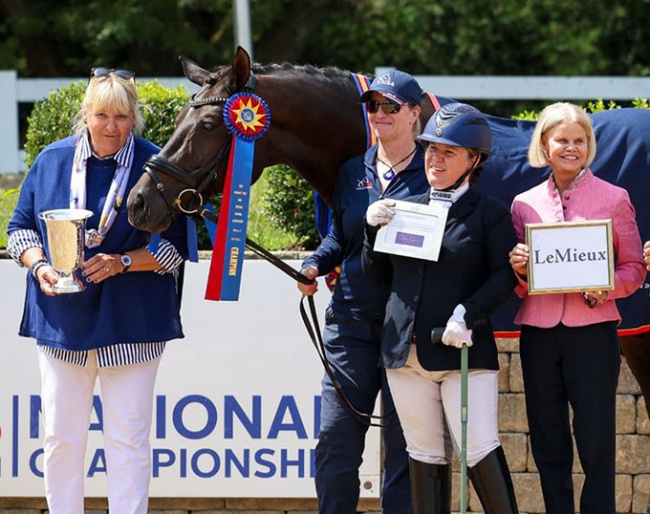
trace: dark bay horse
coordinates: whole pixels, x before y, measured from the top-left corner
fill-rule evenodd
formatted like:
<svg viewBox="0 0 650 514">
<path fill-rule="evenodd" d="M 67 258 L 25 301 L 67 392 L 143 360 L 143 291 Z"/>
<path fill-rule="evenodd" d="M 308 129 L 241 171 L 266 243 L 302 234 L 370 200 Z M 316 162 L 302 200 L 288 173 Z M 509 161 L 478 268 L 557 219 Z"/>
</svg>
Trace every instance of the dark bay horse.
<svg viewBox="0 0 650 514">
<path fill-rule="evenodd" d="M 199 190 L 205 200 L 223 190 L 229 136 L 222 119 L 223 106 L 230 96 L 247 88 L 265 100 L 271 110 L 271 124 L 267 133 L 255 143 L 253 182 L 270 165 L 284 163 L 296 169 L 326 201 L 330 201 L 336 175 L 342 162 L 365 151 L 367 142 L 366 125 L 353 73 L 336 69 L 286 65 L 252 66 L 248 54 L 238 47 L 233 63 L 210 72 L 188 59 L 182 58 L 185 76 L 202 88 L 178 117 L 176 131 L 161 151 L 147 166 L 147 171 L 133 189 L 128 199 L 129 220 L 137 227 L 154 233 L 165 229 L 182 206 L 196 207 L 197 200 L 192 191 Z M 643 240 L 650 240 L 650 203 L 646 200 L 650 185 L 650 111 L 643 109 L 619 109 L 591 115 L 599 147 L 592 168 L 598 176 L 627 190 L 637 212 L 637 218 Z M 480 188 L 509 205 L 515 195 L 541 182 L 550 170 L 529 167 L 527 160 L 527 148 L 535 123 L 488 116 L 493 137 L 492 149 L 479 184 Z M 617 301 L 624 317 L 621 333 L 627 335 L 650 330 L 650 302 L 646 291 L 640 290 L 629 298 Z M 435 110 L 431 100 L 426 94 L 423 98 L 421 120 L 424 124 Z M 500 333 L 517 329 L 505 321 L 496 324 Z M 187 192 L 179 199 L 181 191 Z"/>
<path fill-rule="evenodd" d="M 271 124 L 267 133 L 255 143 L 253 181 L 257 180 L 265 167 L 275 164 L 287 164 L 297 171 L 329 203 L 338 169 L 344 161 L 365 152 L 367 143 L 366 127 L 358 90 L 352 74 L 335 68 L 284 65 L 252 66 L 248 54 L 238 47 L 232 66 L 221 66 L 211 73 L 188 59 L 181 58 L 185 76 L 202 88 L 178 117 L 176 130 L 150 168 L 172 199 L 189 186 L 197 188 L 208 178 L 208 183 L 201 195 L 206 198 L 222 191 L 227 158 L 215 163 L 215 157 L 231 138 L 224 125 L 222 115 L 224 101 L 254 81 L 254 93 L 264 99 L 271 111 Z M 149 174 L 143 176 L 128 198 L 129 219 L 136 227 L 153 232 L 159 232 L 169 225 L 172 216 L 180 213 L 175 209 L 172 213 Z M 423 99 L 423 117 L 425 121 L 435 110 L 428 97 Z"/>
<path fill-rule="evenodd" d="M 223 66 L 211 73 L 188 59 L 181 58 L 185 76 L 202 88 L 178 117 L 176 131 L 149 167 L 151 175 L 144 175 L 128 198 L 129 219 L 136 227 L 156 233 L 167 227 L 178 211 L 170 209 L 166 199 L 173 201 L 183 189 L 200 187 L 207 180 L 201 194 L 206 199 L 222 191 L 227 158 L 216 159 L 231 137 L 222 120 L 223 105 L 228 98 L 254 82 L 254 93 L 264 99 L 270 109 L 272 122 L 268 131 L 255 145 L 253 181 L 257 180 L 265 167 L 275 164 L 287 164 L 300 173 L 329 204 L 338 168 L 343 162 L 366 151 L 367 138 L 363 110 L 358 100 L 359 92 L 351 73 L 334 68 L 282 65 L 252 66 L 248 54 L 238 47 L 232 66 Z M 431 102 L 425 98 L 426 119 L 434 112 Z M 161 181 L 157 191 L 154 180 Z M 164 196 L 158 191 L 164 187 Z"/>
</svg>

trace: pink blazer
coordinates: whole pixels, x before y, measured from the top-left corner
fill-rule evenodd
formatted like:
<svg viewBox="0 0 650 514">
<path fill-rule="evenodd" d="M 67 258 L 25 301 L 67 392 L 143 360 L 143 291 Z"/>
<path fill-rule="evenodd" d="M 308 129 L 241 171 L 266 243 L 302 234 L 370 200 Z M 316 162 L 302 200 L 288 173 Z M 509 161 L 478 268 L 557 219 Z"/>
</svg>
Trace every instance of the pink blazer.
<svg viewBox="0 0 650 514">
<path fill-rule="evenodd" d="M 615 279 L 615 290 L 609 292 L 608 301 L 592 309 L 588 307 L 580 293 L 528 295 L 527 282 L 519 276 L 515 291 L 523 302 L 514 320 L 516 324 L 547 328 L 553 327 L 560 323 L 571 327 L 582 326 L 607 321 L 620 321 L 620 315 L 613 299 L 627 297 L 636 291 L 642 284 L 646 274 L 639 231 L 635 219 L 635 212 L 626 190 L 595 177 L 588 168 L 563 194 L 559 194 L 551 175 L 547 181 L 516 196 L 511 207 L 513 225 L 519 242 L 525 242 L 525 224 L 530 223 L 540 223 L 611 219 L 613 227 L 613 245 L 616 256 Z"/>
</svg>

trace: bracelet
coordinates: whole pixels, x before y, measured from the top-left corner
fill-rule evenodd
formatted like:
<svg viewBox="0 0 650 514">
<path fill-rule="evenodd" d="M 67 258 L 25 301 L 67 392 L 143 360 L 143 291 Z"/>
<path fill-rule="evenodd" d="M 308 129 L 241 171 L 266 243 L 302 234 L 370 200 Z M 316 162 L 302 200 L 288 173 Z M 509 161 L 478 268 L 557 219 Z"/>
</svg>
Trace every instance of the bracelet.
<svg viewBox="0 0 650 514">
<path fill-rule="evenodd" d="M 38 270 L 45 266 L 49 266 L 50 265 L 48 261 L 44 259 L 39 259 L 32 264 L 30 268 L 32 274 L 35 279 L 38 279 L 37 274 Z"/>
</svg>

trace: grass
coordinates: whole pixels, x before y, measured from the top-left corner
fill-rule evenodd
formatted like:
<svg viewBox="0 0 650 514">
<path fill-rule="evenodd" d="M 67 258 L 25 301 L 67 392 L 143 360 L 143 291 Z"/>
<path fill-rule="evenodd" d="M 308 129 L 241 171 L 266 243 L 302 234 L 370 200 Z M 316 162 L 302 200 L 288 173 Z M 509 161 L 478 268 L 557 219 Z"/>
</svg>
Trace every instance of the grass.
<svg viewBox="0 0 650 514">
<path fill-rule="evenodd" d="M 6 248 L 7 240 L 7 228 L 9 220 L 14 210 L 18 197 L 18 189 L 9 189 L 0 194 L 0 248 Z"/>
</svg>

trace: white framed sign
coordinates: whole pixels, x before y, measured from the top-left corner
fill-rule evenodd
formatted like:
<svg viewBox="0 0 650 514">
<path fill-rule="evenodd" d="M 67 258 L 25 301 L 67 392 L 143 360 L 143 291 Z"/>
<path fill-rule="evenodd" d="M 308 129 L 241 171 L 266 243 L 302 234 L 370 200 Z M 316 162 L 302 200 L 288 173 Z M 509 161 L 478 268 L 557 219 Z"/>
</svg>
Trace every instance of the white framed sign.
<svg viewBox="0 0 650 514">
<path fill-rule="evenodd" d="M 429 205 L 396 200 L 394 208 L 394 217 L 389 223 L 381 227 L 377 234 L 374 247 L 374 251 L 433 261 L 437 261 L 441 246 L 447 217 L 448 209 L 442 207 L 438 204 Z"/>
<path fill-rule="evenodd" d="M 559 293 L 614 290 L 614 256 L 611 220 L 592 220 L 594 221 L 526 224 L 526 243 L 529 249 L 528 272 L 528 284 L 529 294 Z"/>
</svg>

